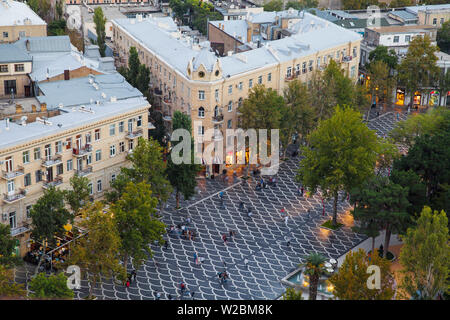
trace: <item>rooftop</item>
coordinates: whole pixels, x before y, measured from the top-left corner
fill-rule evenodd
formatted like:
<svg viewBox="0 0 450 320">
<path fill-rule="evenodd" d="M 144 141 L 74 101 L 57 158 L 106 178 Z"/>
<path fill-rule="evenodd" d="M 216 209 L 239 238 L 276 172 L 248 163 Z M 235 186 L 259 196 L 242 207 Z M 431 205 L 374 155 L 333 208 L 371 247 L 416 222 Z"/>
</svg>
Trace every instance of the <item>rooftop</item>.
<svg viewBox="0 0 450 320">
<path fill-rule="evenodd" d="M 248 25 L 246 20 L 230 20 L 226 21 L 210 21 L 211 24 L 218 28 L 222 30 L 226 33 L 232 36 L 243 43 L 247 43 L 247 31 Z M 223 30 L 222 28 L 223 25 Z"/>
<path fill-rule="evenodd" d="M 371 19 L 358 19 L 356 20 L 340 20 L 334 21 L 334 23 L 345 28 L 350 29 L 359 29 L 367 27 L 371 27 L 370 26 Z M 387 20 L 386 18 L 382 18 L 378 21 L 380 22 L 380 26 L 390 26 L 390 24 Z"/>
<path fill-rule="evenodd" d="M 399 33 L 412 32 L 429 31 L 437 28 L 432 26 L 420 25 L 403 25 L 401 26 L 390 26 L 375 28 L 371 28 L 369 27 L 368 29 L 384 34 L 389 33 Z"/>
<path fill-rule="evenodd" d="M 418 19 L 416 14 L 414 14 L 405 10 L 397 10 L 389 12 L 389 14 L 393 15 L 405 21 L 415 21 Z"/>
<path fill-rule="evenodd" d="M 103 120 L 117 115 L 141 109 L 149 105 L 147 101 L 140 92 L 135 89 L 122 78 L 118 73 L 114 75 L 103 75 L 93 77 L 100 88 L 98 91 L 89 83 L 89 77 L 74 79 L 66 81 L 51 82 L 39 84 L 45 93 L 46 97 L 40 96 L 36 98 L 42 102 L 56 103 L 56 101 L 60 101 L 65 105 L 59 108 L 62 114 L 46 119 L 46 125 L 38 121 L 26 124 L 26 126 L 10 122 L 6 130 L 6 121 L 0 121 L 0 150 L 2 149 L 56 134 L 67 130 Z M 102 102 L 98 103 L 89 101 L 92 97 Z M 118 100 L 110 99 L 110 94 L 114 94 Z M 102 91 L 106 93 L 106 99 L 101 96 Z"/>
<path fill-rule="evenodd" d="M 268 12 L 249 16 L 254 18 L 251 22 L 274 20 L 277 14 L 282 17 L 293 16 L 299 18 L 298 22 L 289 29 L 293 36 L 268 42 L 262 47 L 225 57 L 216 57 L 212 59 L 210 54 L 207 59 L 203 59 L 210 65 L 205 65 L 205 69 L 211 69 L 213 61 L 219 60 L 222 70 L 222 76 L 227 77 L 264 67 L 269 64 L 276 64 L 281 61 L 287 61 L 299 57 L 310 55 L 320 50 L 354 41 L 360 40 L 361 36 L 354 32 L 343 28 L 311 14 L 305 13 L 302 19 L 297 10 L 278 13 L 274 12 Z M 170 23 L 161 23 L 156 18 L 148 17 L 139 22 L 132 19 L 121 19 L 112 21 L 151 51 L 187 78 L 187 67 L 189 62 L 200 54 L 201 48 L 197 45 L 192 45 L 192 39 L 184 36 Z M 236 20 L 236 25 L 247 28 L 242 22 Z"/>
<path fill-rule="evenodd" d="M 39 17 L 28 5 L 22 2 L 13 1 L 9 0 L 0 0 L 0 26 L 26 25 L 46 25 L 46 22 Z"/>
<path fill-rule="evenodd" d="M 450 3 L 447 4 L 431 5 L 411 6 L 404 8 L 408 11 L 417 15 L 419 11 L 424 11 L 443 10 L 450 10 Z"/>
<path fill-rule="evenodd" d="M 26 62 L 31 61 L 32 61 L 32 58 L 25 52 L 13 44 L 0 44 L 0 63 Z"/>
</svg>

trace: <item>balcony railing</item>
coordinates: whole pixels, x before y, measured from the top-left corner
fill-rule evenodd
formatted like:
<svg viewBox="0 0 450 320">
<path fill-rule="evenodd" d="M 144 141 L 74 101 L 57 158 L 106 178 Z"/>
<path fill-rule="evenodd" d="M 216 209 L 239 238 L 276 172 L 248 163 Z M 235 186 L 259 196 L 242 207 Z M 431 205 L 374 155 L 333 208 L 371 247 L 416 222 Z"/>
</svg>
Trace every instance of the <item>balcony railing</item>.
<svg viewBox="0 0 450 320">
<path fill-rule="evenodd" d="M 29 224 L 26 223 L 21 226 L 14 228 L 13 227 L 10 231 L 11 236 L 13 236 L 13 237 L 26 232 L 30 230 L 30 228 Z"/>
<path fill-rule="evenodd" d="M 91 166 L 87 166 L 87 167 L 80 170 L 80 169 L 75 170 L 75 173 L 80 176 L 86 176 L 90 174 L 91 172 L 92 174 L 93 168 Z"/>
<path fill-rule="evenodd" d="M 223 114 L 220 114 L 212 117 L 212 122 L 216 124 L 221 123 L 222 123 L 224 118 Z"/>
<path fill-rule="evenodd" d="M 24 168 L 20 166 L 18 166 L 16 170 L 12 171 L 2 171 L 2 178 L 6 179 L 7 180 L 11 180 L 19 176 L 24 175 Z"/>
<path fill-rule="evenodd" d="M 11 194 L 4 194 L 4 202 L 5 202 L 9 204 L 13 203 L 22 199 L 25 198 L 26 194 L 26 190 L 24 189 L 20 189 L 19 191 Z"/>
<path fill-rule="evenodd" d="M 171 104 L 172 102 L 172 100 L 166 96 L 165 96 L 162 101 L 164 104 Z"/>
<path fill-rule="evenodd" d="M 73 153 L 76 157 L 80 157 L 86 155 L 91 152 L 92 152 L 92 145 L 88 144 L 86 144 L 86 145 L 79 148 L 74 148 L 72 149 Z"/>
<path fill-rule="evenodd" d="M 292 73 L 292 75 L 286 75 L 285 77 L 285 81 L 290 81 L 295 79 L 295 77 Z"/>
<path fill-rule="evenodd" d="M 348 62 L 352 61 L 352 56 L 343 56 L 342 58 L 342 62 Z"/>
<path fill-rule="evenodd" d="M 57 176 L 53 181 L 47 182 L 49 181 L 44 181 L 43 186 L 44 189 L 47 189 L 51 187 L 55 187 L 62 184 L 63 182 L 63 181 L 62 177 Z"/>
<path fill-rule="evenodd" d="M 52 157 L 47 157 L 47 158 L 43 160 L 42 165 L 45 167 L 50 167 L 54 165 L 58 164 L 62 162 L 61 157 L 63 156 L 59 155 L 56 155 Z"/>
<path fill-rule="evenodd" d="M 134 139 L 142 136 L 143 135 L 143 131 L 142 129 L 138 129 L 140 130 L 132 131 L 133 132 L 128 131 L 126 137 L 128 139 Z"/>
<path fill-rule="evenodd" d="M 163 120 L 166 121 L 172 121 L 172 118 L 170 114 L 166 113 L 164 113 L 163 116 Z"/>
</svg>

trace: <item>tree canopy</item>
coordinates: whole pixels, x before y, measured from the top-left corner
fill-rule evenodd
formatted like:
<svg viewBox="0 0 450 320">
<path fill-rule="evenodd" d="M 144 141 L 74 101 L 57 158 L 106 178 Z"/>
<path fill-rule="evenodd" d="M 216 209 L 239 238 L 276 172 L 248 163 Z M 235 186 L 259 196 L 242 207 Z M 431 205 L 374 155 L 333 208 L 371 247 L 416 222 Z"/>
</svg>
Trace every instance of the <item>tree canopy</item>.
<svg viewBox="0 0 450 320">
<path fill-rule="evenodd" d="M 95 8 L 94 13 L 93 20 L 95 24 L 97 38 L 96 43 L 98 45 L 100 54 L 103 58 L 105 55 L 106 46 L 105 41 L 106 37 L 105 24 L 107 19 L 106 18 L 103 13 L 101 6 L 99 6 Z"/>
<path fill-rule="evenodd" d="M 29 288 L 32 292 L 30 295 L 35 298 L 44 299 L 73 299 L 74 295 L 73 291 L 67 287 L 67 277 L 62 273 L 55 275 L 51 275 L 47 276 L 43 273 L 40 273 L 33 277 L 29 284 Z"/>
<path fill-rule="evenodd" d="M 16 256 L 14 250 L 16 246 L 17 239 L 13 238 L 11 235 L 10 226 L 0 223 L 0 264 L 8 268 L 21 263 L 20 257 Z"/>
<path fill-rule="evenodd" d="M 441 51 L 446 52 L 444 53 L 450 54 L 450 20 L 449 20 L 445 22 L 437 32 L 437 44 Z"/>
</svg>

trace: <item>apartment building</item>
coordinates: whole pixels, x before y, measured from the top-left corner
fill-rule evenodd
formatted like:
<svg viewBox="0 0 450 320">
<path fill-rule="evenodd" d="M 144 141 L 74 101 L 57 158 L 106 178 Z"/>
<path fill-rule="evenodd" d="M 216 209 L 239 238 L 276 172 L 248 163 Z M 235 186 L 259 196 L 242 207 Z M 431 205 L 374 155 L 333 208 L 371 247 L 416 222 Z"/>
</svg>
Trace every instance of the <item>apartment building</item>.
<svg viewBox="0 0 450 320">
<path fill-rule="evenodd" d="M 150 105 L 138 90 L 133 88 L 120 74 L 116 74 L 91 76 L 68 80 L 40 83 L 39 88 L 40 95 L 36 98 L 40 104 L 40 111 L 52 111 L 49 117 L 37 117 L 34 122 L 30 122 L 26 115 L 16 122 L 10 122 L 8 118 L 0 122 L 0 158 L 1 174 L 0 187 L 1 201 L 0 205 L 1 223 L 10 225 L 12 235 L 17 237 L 20 243 L 18 249 L 23 256 L 26 252 L 29 237 L 30 211 L 31 207 L 42 195 L 44 190 L 52 186 L 66 189 L 69 185 L 69 179 L 76 174 L 87 177 L 90 181 L 90 191 L 93 199 L 101 198 L 119 172 L 121 167 L 129 165 L 125 156 L 133 150 L 139 137 L 148 138 L 148 112 Z"/>
<path fill-rule="evenodd" d="M 10 43 L 14 42 L 20 38 L 28 37 L 47 36 L 47 23 L 39 17 L 28 5 L 22 2 L 7 0 L 0 0 L 0 43 Z"/>
<path fill-rule="evenodd" d="M 79 4 L 85 3 L 89 5 L 106 4 L 112 4 L 133 5 L 143 5 L 151 3 L 151 1 L 147 0 L 65 0 L 66 5 L 70 5 Z"/>
<path fill-rule="evenodd" d="M 422 25 L 427 25 L 436 27 L 440 28 L 446 21 L 450 20 L 450 5 L 448 2 L 447 4 L 433 5 L 411 6 L 405 8 L 405 11 L 411 13 L 417 17 L 417 24 Z"/>
<path fill-rule="evenodd" d="M 150 17 L 145 18 L 113 20 L 113 39 L 116 49 L 123 61 L 127 61 L 130 46 L 136 47 L 141 62 L 147 65 L 151 71 L 151 83 L 156 101 L 154 107 L 162 113 L 166 122 L 170 126 L 172 113 L 176 110 L 189 114 L 193 122 L 193 130 L 198 157 L 209 143 L 214 143 L 215 150 L 225 149 L 235 141 L 230 137 L 222 138 L 227 129 L 237 129 L 239 115 L 237 109 L 248 95 L 249 89 L 258 84 L 275 89 L 281 94 L 289 81 L 297 78 L 306 83 L 315 69 L 323 69 L 331 59 L 338 60 L 349 75 L 356 80 L 358 73 L 359 51 L 361 37 L 355 33 L 308 13 L 301 13 L 295 10 L 288 10 L 287 12 L 254 14 L 251 19 L 250 36 L 247 38 L 247 29 L 238 31 L 246 37 L 244 42 L 250 48 L 242 52 L 229 52 L 223 57 L 212 52 L 208 41 L 201 42 L 182 34 L 171 18 Z M 245 156 L 238 152 L 220 152 L 214 159 L 214 164 L 207 163 L 206 170 L 210 173 L 219 173 L 225 167 L 231 165 L 234 159 L 240 160 Z M 280 16 L 293 18 L 283 20 L 281 29 L 288 31 L 287 36 L 283 38 L 264 39 L 259 30 L 264 24 L 255 22 L 268 20 L 272 24 L 279 20 Z M 245 20 L 211 22 L 212 25 L 236 23 L 239 27 Z M 208 141 L 205 134 L 208 129 L 214 129 L 212 140 Z M 220 28 L 226 36 L 231 36 L 227 30 Z M 215 36 L 210 34 L 210 41 Z M 260 40 L 259 46 L 255 41 Z"/>
</svg>

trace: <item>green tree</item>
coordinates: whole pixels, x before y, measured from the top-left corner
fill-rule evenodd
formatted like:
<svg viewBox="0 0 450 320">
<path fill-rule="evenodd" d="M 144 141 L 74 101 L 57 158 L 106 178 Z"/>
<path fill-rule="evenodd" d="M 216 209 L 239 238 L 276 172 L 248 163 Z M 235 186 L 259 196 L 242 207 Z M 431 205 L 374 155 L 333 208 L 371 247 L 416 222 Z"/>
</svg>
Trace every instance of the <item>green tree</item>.
<svg viewBox="0 0 450 320">
<path fill-rule="evenodd" d="M 283 9 L 283 1 L 279 0 L 272 0 L 262 6 L 264 7 L 264 11 L 282 11 Z"/>
<path fill-rule="evenodd" d="M 22 284 L 18 284 L 14 282 L 14 273 L 12 269 L 7 269 L 5 265 L 0 264 L 0 298 L 6 297 L 7 298 L 11 298 L 24 297 L 27 293 Z"/>
<path fill-rule="evenodd" d="M 99 48 L 100 55 L 103 57 L 105 56 L 105 52 L 106 46 L 105 41 L 106 37 L 105 24 L 107 19 L 104 16 L 101 6 L 98 6 L 94 11 L 93 22 L 94 20 L 96 31 L 97 39 L 96 41 Z"/>
<path fill-rule="evenodd" d="M 393 49 L 389 50 L 388 47 L 379 45 L 381 46 L 377 46 L 374 50 L 370 52 L 369 57 L 370 62 L 367 66 L 366 64 L 367 69 L 370 69 L 370 65 L 375 62 L 380 61 L 384 62 L 389 68 L 389 73 L 392 74 L 393 70 L 397 69 L 398 62 L 398 58 L 394 50 Z"/>
<path fill-rule="evenodd" d="M 282 110 L 280 126 L 281 126 L 281 140 L 284 151 L 284 157 L 288 145 L 292 143 L 292 138 L 294 134 L 298 134 L 301 140 L 305 141 L 307 136 L 314 127 L 315 125 L 315 115 L 313 107 L 311 105 L 311 99 L 306 85 L 298 80 L 295 80 L 290 82 L 284 93 L 285 106 Z"/>
<path fill-rule="evenodd" d="M 187 200 L 195 194 L 195 189 L 197 185 L 196 175 L 202 168 L 194 160 L 194 146 L 192 136 L 189 142 L 191 146 L 190 153 L 190 163 L 174 164 L 172 157 L 173 147 L 170 156 L 169 154 L 167 169 L 167 175 L 170 182 L 176 193 L 176 207 L 179 208 L 180 194 L 183 194 L 184 199 Z M 184 129 L 191 133 L 191 120 L 189 116 L 184 114 L 179 111 L 175 111 L 173 117 L 173 130 Z M 181 157 L 185 157 L 182 150 L 179 155 Z M 183 141 L 178 142 L 183 144 Z"/>
<path fill-rule="evenodd" d="M 323 72 L 323 76 L 326 82 L 334 82 L 334 86 L 328 86 L 334 89 L 332 92 L 336 100 L 336 104 L 343 105 L 350 105 L 355 107 L 354 101 L 355 93 L 355 87 L 352 80 L 344 74 L 340 64 L 331 59 Z"/>
<path fill-rule="evenodd" d="M 446 52 L 444 53 L 450 54 L 450 20 L 447 20 L 441 27 L 437 32 L 437 44 L 441 51 Z"/>
<path fill-rule="evenodd" d="M 58 0 L 60 1 L 56 1 L 55 8 L 56 15 L 56 19 L 63 19 L 63 4 L 62 0 Z"/>
<path fill-rule="evenodd" d="M 29 295 L 34 298 L 45 299 L 73 299 L 74 295 L 73 291 L 67 287 L 67 277 L 62 273 L 55 275 L 46 276 L 44 273 L 39 273 L 31 280 L 29 284 L 29 289 L 33 292 Z"/>
<path fill-rule="evenodd" d="M 29 7 L 43 19 L 47 21 L 49 20 L 49 16 L 50 12 L 51 4 L 49 0 L 28 0 L 27 3 Z"/>
<path fill-rule="evenodd" d="M 77 215 L 82 207 L 89 202 L 90 193 L 89 186 L 90 180 L 86 177 L 75 175 L 70 178 L 70 184 L 71 188 L 65 191 L 65 200 L 71 209 L 73 214 Z"/>
<path fill-rule="evenodd" d="M 56 36 L 65 35 L 66 33 L 66 21 L 63 19 L 59 20 L 55 20 L 48 23 L 48 35 L 52 36 Z"/>
<path fill-rule="evenodd" d="M 320 278 L 327 273 L 325 265 L 326 259 L 325 257 L 317 253 L 311 253 L 306 257 L 306 261 L 304 265 L 304 274 L 309 277 L 309 300 L 316 300 L 317 296 L 318 285 Z"/>
<path fill-rule="evenodd" d="M 153 253 L 149 245 L 155 241 L 163 243 L 162 235 L 165 233 L 165 224 L 156 218 L 156 210 L 157 200 L 153 195 L 150 185 L 145 182 L 133 183 L 131 182 L 126 185 L 124 192 L 119 200 L 111 206 L 111 208 L 121 241 L 121 247 L 120 251 L 123 258 L 124 267 L 126 272 L 129 257 L 133 258 L 134 267 L 139 268 L 143 261 L 147 256 L 147 252 L 151 257 Z"/>
<path fill-rule="evenodd" d="M 302 294 L 301 290 L 297 290 L 289 287 L 289 289 L 288 287 L 283 295 L 283 299 L 281 300 L 304 300 L 302 296 Z"/>
<path fill-rule="evenodd" d="M 433 213 L 430 207 L 424 207 L 415 227 L 408 229 L 407 233 L 402 239 L 404 243 L 400 253 L 400 261 L 403 267 L 404 276 L 401 287 L 414 299 L 436 299 L 437 294 L 448 290 L 449 284 L 449 280 L 450 250 L 448 244 L 449 239 L 448 226 L 448 220 L 444 211 L 439 212 L 435 211 Z"/>
<path fill-rule="evenodd" d="M 139 65 L 138 73 L 136 79 L 136 88 L 144 94 L 144 95 L 148 94 L 150 78 L 150 69 L 143 64 Z"/>
<path fill-rule="evenodd" d="M 318 7 L 318 1 L 316 0 L 291 0 L 286 3 L 285 8 L 286 10 L 290 8 L 292 8 L 296 10 L 302 10 L 306 8 L 314 8 Z"/>
<path fill-rule="evenodd" d="M 16 256 L 14 251 L 16 246 L 17 239 L 13 238 L 11 234 L 10 226 L 0 223 L 0 265 L 6 266 L 8 268 L 21 263 L 20 257 Z"/>
<path fill-rule="evenodd" d="M 387 64 L 382 60 L 378 60 L 371 63 L 368 68 L 368 74 L 370 78 L 369 86 L 369 90 L 373 101 L 375 97 L 378 97 L 380 104 L 389 104 L 392 100 L 392 92 L 395 85 L 394 78 L 390 74 L 389 68 Z"/>
<path fill-rule="evenodd" d="M 378 0 L 344 0 L 342 1 L 343 9 L 346 10 L 355 10 L 366 9 L 368 6 L 373 5 L 378 5 Z"/>
<path fill-rule="evenodd" d="M 374 174 L 375 163 L 379 152 L 379 143 L 375 132 L 371 130 L 362 122 L 360 113 L 347 106 L 341 107 L 337 106 L 335 113 L 330 119 L 321 122 L 318 127 L 308 136 L 309 146 L 303 147 L 303 154 L 305 158 L 301 160 L 297 177 L 310 191 L 315 192 L 320 188 L 325 199 L 334 197 L 332 225 L 337 227 L 337 205 L 339 192 L 344 190 L 348 192 L 354 188 L 360 185 Z"/>
<path fill-rule="evenodd" d="M 127 75 L 126 79 L 132 86 L 136 86 L 137 79 L 139 72 L 140 61 L 139 60 L 138 53 L 135 47 L 130 47 L 129 53 L 128 64 Z"/>
<path fill-rule="evenodd" d="M 329 279 L 334 288 L 333 293 L 335 297 L 341 300 L 388 300 L 392 299 L 395 293 L 394 284 L 394 278 L 390 270 L 390 261 L 379 257 L 378 251 L 373 251 L 369 257 L 363 249 L 359 249 L 355 252 L 351 251 L 346 254 L 345 259 L 338 271 L 332 275 Z M 370 275 L 366 271 L 371 264 L 380 267 L 380 289 L 370 289 L 367 285 L 367 281 Z"/>
<path fill-rule="evenodd" d="M 407 53 L 398 68 L 398 79 L 400 83 L 406 87 L 407 92 L 409 92 L 411 99 L 416 91 L 423 87 L 434 87 L 439 75 L 440 70 L 436 63 L 438 58 L 435 54 L 438 50 L 436 46 L 432 44 L 430 37 L 426 35 L 423 37 L 415 37 L 410 43 Z"/>
<path fill-rule="evenodd" d="M 337 100 L 334 94 L 336 86 L 335 82 L 331 79 L 327 79 L 321 71 L 314 70 L 310 81 L 309 91 L 311 95 L 311 102 L 312 106 L 315 111 L 316 121 L 328 119 L 333 113 L 334 108 L 337 104 Z"/>
<path fill-rule="evenodd" d="M 171 185 L 166 176 L 166 165 L 162 158 L 162 148 L 157 141 L 151 138 L 147 140 L 139 137 L 138 144 L 133 151 L 133 153 L 127 156 L 127 159 L 131 161 L 133 167 L 129 168 L 122 168 L 122 172 L 134 182 L 145 182 L 150 184 L 153 194 L 158 200 L 161 205 L 167 201 L 172 191 Z"/>
<path fill-rule="evenodd" d="M 361 185 L 361 186 L 352 190 L 352 201 L 355 205 L 352 214 L 356 220 L 362 222 L 360 230 L 372 237 L 377 236 L 376 232 L 376 228 L 385 229 L 385 235 L 383 256 L 385 259 L 389 248 L 391 234 L 394 232 L 402 233 L 410 220 L 407 210 L 410 204 L 407 199 L 408 193 L 408 189 L 394 183 L 387 177 L 376 176 Z"/>
<path fill-rule="evenodd" d="M 87 277 L 90 284 L 89 297 L 93 297 L 93 291 L 102 277 L 106 278 L 110 278 L 115 275 L 120 279 L 125 279 L 125 272 L 123 267 L 120 263 L 118 253 L 121 246 L 121 239 L 115 222 L 110 209 L 105 209 L 101 202 L 96 202 L 83 208 L 81 212 L 83 217 L 81 224 L 82 227 L 87 229 L 88 233 L 78 239 L 72 247 L 70 256 L 66 264 L 69 265 L 78 265 L 83 273 Z"/>
<path fill-rule="evenodd" d="M 420 212 L 424 205 L 428 203 L 426 196 L 426 187 L 419 176 L 415 172 L 411 170 L 405 171 L 396 170 L 392 170 L 390 177 L 389 177 L 392 182 L 399 185 L 408 190 L 407 198 L 410 205 L 407 210 L 410 216 L 419 216 Z"/>
</svg>

